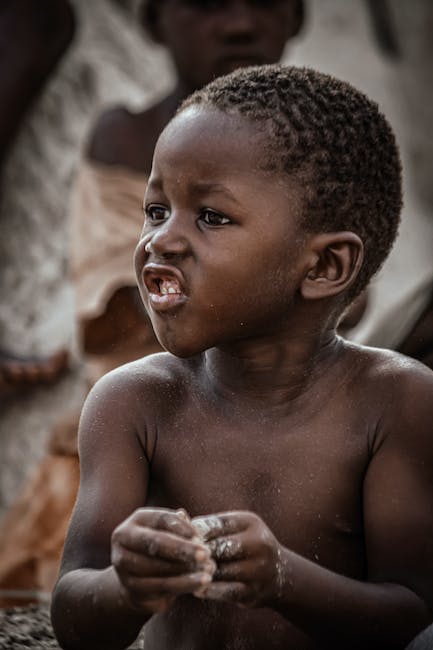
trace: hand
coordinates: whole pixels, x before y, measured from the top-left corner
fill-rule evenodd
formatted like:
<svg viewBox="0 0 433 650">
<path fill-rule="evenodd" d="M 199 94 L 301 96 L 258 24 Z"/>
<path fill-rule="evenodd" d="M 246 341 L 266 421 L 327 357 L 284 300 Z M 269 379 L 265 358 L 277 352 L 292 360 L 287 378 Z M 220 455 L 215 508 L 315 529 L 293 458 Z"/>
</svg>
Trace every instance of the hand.
<svg viewBox="0 0 433 650">
<path fill-rule="evenodd" d="M 282 547 L 260 517 L 250 512 L 229 512 L 206 517 L 200 517 L 192 520 L 193 525 L 202 539 L 206 542 L 217 565 L 212 583 L 206 585 L 196 593 L 197 596 L 234 602 L 249 606 L 263 606 L 279 596 L 283 588 L 283 566 L 281 554 Z"/>
<path fill-rule="evenodd" d="M 162 509 L 142 508 L 137 510 L 127 519 L 115 529 L 112 535 L 112 563 L 121 583 L 122 594 L 129 606 L 145 613 L 160 611 L 167 609 L 179 594 L 191 593 L 202 587 L 211 580 L 215 566 L 210 557 L 210 551 L 198 536 L 186 512 L 182 510 L 176 511 Z"/>
</svg>

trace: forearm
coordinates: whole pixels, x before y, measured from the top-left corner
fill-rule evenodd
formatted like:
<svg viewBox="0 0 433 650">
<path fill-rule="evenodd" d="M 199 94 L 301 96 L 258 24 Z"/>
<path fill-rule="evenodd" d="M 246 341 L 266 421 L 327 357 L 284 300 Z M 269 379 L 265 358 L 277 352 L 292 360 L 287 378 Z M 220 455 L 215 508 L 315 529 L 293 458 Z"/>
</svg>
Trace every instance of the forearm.
<svg viewBox="0 0 433 650">
<path fill-rule="evenodd" d="M 141 628 L 151 616 L 134 610 L 128 606 L 121 593 L 119 581 L 113 567 L 102 570 L 81 569 L 65 574 L 59 581 L 54 591 L 51 612 L 54 630 L 62 648 L 66 650 L 105 650 L 125 648 L 135 640 Z"/>
<path fill-rule="evenodd" d="M 73 12 L 68 0 L 48 0 L 42 4 L 36 0 L 7 0 L 0 7 L 0 91 L 2 98 L 0 109 L 0 163 L 21 124 L 24 114 L 70 43 L 74 33 L 75 21 Z"/>
<path fill-rule="evenodd" d="M 271 606 L 289 620 L 310 635 L 318 639 L 321 647 L 373 649 L 387 650 L 404 648 L 413 637 L 430 622 L 431 616 L 424 602 L 415 594 L 401 585 L 393 584 L 379 584 L 357 581 L 332 572 L 298 555 L 287 550 L 282 553 L 282 568 L 279 594 Z"/>
</svg>

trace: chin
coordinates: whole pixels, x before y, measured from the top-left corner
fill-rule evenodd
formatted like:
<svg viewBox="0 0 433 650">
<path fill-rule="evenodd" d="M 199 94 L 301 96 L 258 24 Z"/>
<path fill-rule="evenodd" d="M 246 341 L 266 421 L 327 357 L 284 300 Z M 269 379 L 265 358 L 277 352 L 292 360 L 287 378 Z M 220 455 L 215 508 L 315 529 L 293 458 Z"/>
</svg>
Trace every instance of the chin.
<svg viewBox="0 0 433 650">
<path fill-rule="evenodd" d="M 193 357 L 205 351 L 207 348 L 206 346 L 202 347 L 198 346 L 197 342 L 193 343 L 190 343 L 186 341 L 178 340 L 169 340 L 165 337 L 157 337 L 161 345 L 166 351 L 175 356 L 184 359 Z"/>
<path fill-rule="evenodd" d="M 205 350 L 198 350 L 195 348 L 185 348 L 173 346 L 163 345 L 164 349 L 169 353 L 177 357 L 183 359 L 193 358 Z"/>
</svg>

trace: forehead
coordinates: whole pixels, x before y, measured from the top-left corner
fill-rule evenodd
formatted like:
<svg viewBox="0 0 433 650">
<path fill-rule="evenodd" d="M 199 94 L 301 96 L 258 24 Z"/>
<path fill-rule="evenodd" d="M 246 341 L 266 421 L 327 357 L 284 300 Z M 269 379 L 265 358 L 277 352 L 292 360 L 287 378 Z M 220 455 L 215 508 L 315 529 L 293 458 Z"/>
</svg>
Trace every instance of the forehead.
<svg viewBox="0 0 433 650">
<path fill-rule="evenodd" d="M 154 162 L 146 193 L 147 197 L 160 190 L 173 199 L 188 202 L 197 198 L 217 194 L 242 211 L 249 213 L 286 215 L 288 208 L 293 217 L 300 212 L 302 205 L 302 193 L 298 183 L 285 173 L 268 171 L 264 154 L 266 138 L 259 125 L 239 116 L 226 114 L 216 109 L 192 106 L 183 111 L 174 118 L 162 133 L 155 149 Z"/>
<path fill-rule="evenodd" d="M 267 159 L 265 151 L 265 138 L 262 125 L 237 115 L 230 115 L 210 107 L 192 106 L 181 112 L 170 122 L 161 135 L 156 146 L 154 160 L 157 165 L 163 163 L 165 167 L 183 168 L 187 162 L 209 172 L 248 174 L 261 172 Z"/>
</svg>

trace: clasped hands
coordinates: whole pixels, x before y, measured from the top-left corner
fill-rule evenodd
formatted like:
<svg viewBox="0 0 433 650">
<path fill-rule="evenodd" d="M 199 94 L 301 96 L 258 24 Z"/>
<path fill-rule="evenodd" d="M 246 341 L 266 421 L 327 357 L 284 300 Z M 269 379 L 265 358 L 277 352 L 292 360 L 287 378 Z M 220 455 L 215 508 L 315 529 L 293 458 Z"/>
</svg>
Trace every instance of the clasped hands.
<svg viewBox="0 0 433 650">
<path fill-rule="evenodd" d="M 264 605 L 278 596 L 282 589 L 283 571 L 281 556 L 281 546 L 261 518 L 251 512 L 237 511 L 190 519 L 185 511 L 148 508 L 140 508 L 114 530 L 112 537 L 112 563 L 120 581 L 122 594 L 128 605 L 139 611 L 150 613 L 166 610 L 180 594 L 193 594 L 198 597 L 232 602 L 251 607 Z"/>
</svg>

